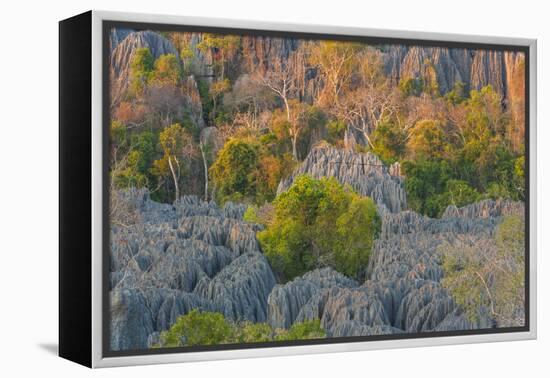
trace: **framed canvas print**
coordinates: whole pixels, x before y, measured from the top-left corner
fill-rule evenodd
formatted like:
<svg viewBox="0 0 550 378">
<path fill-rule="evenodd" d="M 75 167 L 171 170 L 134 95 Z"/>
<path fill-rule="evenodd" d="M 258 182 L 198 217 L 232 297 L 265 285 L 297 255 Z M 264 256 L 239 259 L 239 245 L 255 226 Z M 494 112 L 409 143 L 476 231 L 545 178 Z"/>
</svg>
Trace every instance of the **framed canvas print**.
<svg viewBox="0 0 550 378">
<path fill-rule="evenodd" d="M 441 34 L 90 11 L 60 22 L 60 355 L 87 366 L 98 367 L 526 339 L 536 338 L 536 101 L 536 40 Z"/>
</svg>

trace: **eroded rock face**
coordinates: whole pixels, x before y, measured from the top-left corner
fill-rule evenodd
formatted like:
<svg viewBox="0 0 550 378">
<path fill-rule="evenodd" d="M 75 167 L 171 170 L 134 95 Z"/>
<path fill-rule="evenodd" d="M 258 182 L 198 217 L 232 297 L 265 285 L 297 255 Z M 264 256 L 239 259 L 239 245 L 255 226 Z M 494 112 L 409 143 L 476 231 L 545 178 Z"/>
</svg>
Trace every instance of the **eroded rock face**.
<svg viewBox="0 0 550 378">
<path fill-rule="evenodd" d="M 157 340 L 160 332 L 169 328 L 179 316 L 187 313 L 193 309 L 221 312 L 230 320 L 266 321 L 267 315 L 267 298 L 275 283 L 275 278 L 267 261 L 260 251 L 255 236 L 256 227 L 241 220 L 246 207 L 229 203 L 220 209 L 215 203 L 201 201 L 193 196 L 184 196 L 172 205 L 156 203 L 150 199 L 147 190 L 131 190 L 117 194 L 133 211 L 136 224 L 124 227 L 113 224 L 111 228 L 111 348 L 115 350 L 148 348 Z"/>
<path fill-rule="evenodd" d="M 128 190 L 117 194 L 137 223 L 124 226 L 113 223 L 111 229 L 111 346 L 113 350 L 146 348 L 158 342 L 160 333 L 168 328 L 182 315 L 194 309 L 219 312 L 231 321 L 267 322 L 274 328 L 288 328 L 297 322 L 319 319 L 328 337 L 343 337 L 491 328 L 495 326 L 489 310 L 481 306 L 475 318 L 467 317 L 441 284 L 443 277 L 441 246 L 451 244 L 455 247 L 478 245 L 481 253 L 494 236 L 495 231 L 503 216 L 524 214 L 524 204 L 505 200 L 485 200 L 460 208 L 449 205 L 441 219 L 434 219 L 391 206 L 397 202 L 377 197 L 382 219 L 382 229 L 370 255 L 366 282 L 357 282 L 329 268 L 316 269 L 284 284 L 278 284 L 267 260 L 261 251 L 255 236 L 260 227 L 242 221 L 245 206 L 227 203 L 222 209 L 212 202 L 204 202 L 193 196 L 184 196 L 173 204 L 162 204 L 151 201 L 146 190 Z M 379 183 L 385 180 L 401 180 L 379 167 L 373 172 L 359 172 L 349 163 L 349 169 L 327 170 L 330 175 L 367 193 L 377 193 L 367 181 Z M 303 167 L 311 167 L 311 172 L 321 175 L 316 162 L 339 156 L 354 162 L 355 154 L 330 151 L 309 156 Z"/>
<path fill-rule="evenodd" d="M 432 73 L 435 73 L 438 86 L 442 93 L 446 93 L 453 89 L 454 83 L 457 81 L 468 83 L 467 77 L 465 77 L 466 71 L 461 71 L 458 63 L 452 54 L 453 49 L 437 47 L 405 46 L 388 46 L 385 57 L 387 70 L 394 82 L 398 83 L 400 79 L 413 78 L 419 77 L 424 78 L 431 79 Z M 469 66 L 469 61 L 465 61 L 465 66 Z"/>
<path fill-rule="evenodd" d="M 122 350 L 143 349 L 151 346 L 151 336 L 158 338 L 158 334 L 172 325 L 180 315 L 186 314 L 193 309 L 198 309 L 204 311 L 220 311 L 211 302 L 192 293 L 188 293 L 178 290 L 158 288 L 127 288 L 112 290 L 110 295 L 111 339 L 110 344 L 112 350 Z"/>
<path fill-rule="evenodd" d="M 356 287 L 357 283 L 341 274 L 330 268 L 324 268 L 312 271 L 284 285 L 276 285 L 271 292 L 268 299 L 268 323 L 275 328 L 289 328 L 296 319 L 300 311 L 309 301 L 313 296 L 317 294 L 323 289 L 333 287 L 342 287 L 349 288 Z"/>
<path fill-rule="evenodd" d="M 134 30 L 125 28 L 114 28 L 111 30 L 110 37 L 110 49 L 111 51 L 115 49 L 127 36 L 133 32 L 134 32 Z"/>
<path fill-rule="evenodd" d="M 487 309 L 481 306 L 475 321 L 467 317 L 440 283 L 443 278 L 441 245 L 448 243 L 458 246 L 484 245 L 490 241 L 503 216 L 524 214 L 523 203 L 506 200 L 484 200 L 459 209 L 450 205 L 441 219 L 433 219 L 410 211 L 382 212 L 382 232 L 373 249 L 367 271 L 368 280 L 360 286 L 346 281 L 324 279 L 325 284 L 320 284 L 311 279 L 313 272 L 317 277 L 330 276 L 329 271 L 317 270 L 284 285 L 277 285 L 268 298 L 268 321 L 275 327 L 288 328 L 295 322 L 319 318 L 328 335 L 336 337 L 377 335 L 405 332 L 411 333 L 489 328 L 496 326 Z M 343 182 L 353 175 L 343 171 L 333 175 Z M 358 177 L 359 183 L 364 178 Z"/>
<path fill-rule="evenodd" d="M 406 209 L 406 194 L 400 177 L 390 174 L 388 168 L 382 163 L 378 157 L 371 153 L 361 154 L 326 146 L 313 148 L 306 158 L 290 177 L 282 181 L 279 185 L 277 193 L 281 193 L 290 187 L 298 175 L 307 174 L 315 178 L 328 177 L 334 177 L 343 184 L 348 184 L 361 195 L 371 197 L 379 207 L 395 213 Z"/>
<path fill-rule="evenodd" d="M 421 46 L 383 45 L 378 46 L 381 50 L 386 72 L 394 84 L 405 78 L 421 78 L 428 82 L 434 81 L 439 91 L 442 95 L 452 90 L 456 82 L 463 82 L 466 86 L 466 90 L 478 89 L 490 84 L 508 103 L 513 104 L 522 94 L 513 89 L 520 87 L 525 80 L 521 68 L 524 64 L 525 58 L 522 52 L 499 51 Z M 272 67 L 273 62 L 286 62 L 294 51 L 298 53 L 297 59 L 306 59 L 299 49 L 306 41 L 297 39 L 257 36 L 243 36 L 241 41 L 242 51 L 230 57 L 230 63 L 234 70 L 232 80 L 236 80 L 239 75 L 245 75 L 259 70 L 261 72 Z M 155 59 L 161 54 L 172 53 L 177 54 L 176 50 L 168 40 L 159 34 L 151 31 L 134 32 L 128 29 L 119 28 L 111 30 L 110 41 L 115 66 L 113 92 L 115 104 L 125 89 L 122 77 L 127 77 L 128 65 L 133 49 L 141 47 L 149 47 Z M 214 57 L 212 51 L 205 51 L 198 48 L 204 37 L 203 33 L 189 32 L 178 36 L 193 53 L 191 58 L 185 60 L 186 71 L 200 76 L 207 82 L 212 82 Z M 318 88 L 318 79 L 316 70 L 312 68 L 305 73 L 297 89 L 306 99 L 312 100 Z"/>
<path fill-rule="evenodd" d="M 266 259 L 262 254 L 253 252 L 241 255 L 212 279 L 205 277 L 200 281 L 195 290 L 199 296 L 210 300 L 219 308 L 226 318 L 237 321 L 265 322 L 267 318 L 267 298 L 275 283 L 275 277 Z"/>
<path fill-rule="evenodd" d="M 116 47 L 113 47 L 110 58 L 111 102 L 116 104 L 120 100 L 122 95 L 126 92 L 129 84 L 130 70 L 130 65 L 136 50 L 140 48 L 148 48 L 155 59 L 164 54 L 174 54 L 179 58 L 179 54 L 170 41 L 158 33 L 151 31 L 140 31 L 127 34 L 121 41 L 120 38 L 125 34 L 117 32 L 111 35 L 111 41 L 115 40 Z M 120 43 L 116 44 L 117 40 Z"/>
<path fill-rule="evenodd" d="M 133 290 L 126 289 L 111 291 L 110 296 L 110 309 L 111 327 L 110 332 L 111 336 L 110 341 L 110 346 L 112 350 L 142 349 L 147 347 L 147 338 L 154 330 L 151 314 L 147 311 L 147 307 L 145 297 L 140 293 Z"/>
<path fill-rule="evenodd" d="M 257 69 L 264 70 L 272 67 L 273 62 L 284 60 L 288 59 L 291 53 L 297 49 L 302 41 L 290 38 L 282 38 L 258 36 L 259 37 L 244 36 L 242 40 L 243 58 L 248 71 L 252 72 Z"/>
<path fill-rule="evenodd" d="M 483 200 L 459 209 L 454 206 L 448 206 L 443 215 L 442 218 L 463 218 L 475 220 L 482 219 L 487 219 L 505 216 L 508 215 L 518 215 L 524 213 L 524 204 L 520 202 L 517 202 L 506 199 L 493 200 L 489 199 L 487 200 Z"/>
<path fill-rule="evenodd" d="M 383 326 L 389 324 L 389 319 L 380 300 L 375 296 L 369 295 L 368 291 L 361 288 L 350 288 L 333 287 L 322 290 L 314 295 L 300 311 L 296 319 L 301 322 L 307 320 L 320 319 L 322 325 L 328 333 L 332 333 L 336 327 L 348 321 L 355 321 L 365 325 L 374 326 Z"/>
<path fill-rule="evenodd" d="M 506 100 L 510 102 L 515 101 L 513 88 L 525 79 L 517 75 L 524 61 L 523 53 L 496 51 L 414 46 L 391 45 L 382 47 L 386 71 L 396 85 L 401 79 L 414 78 L 421 78 L 428 82 L 432 81 L 434 73 L 437 86 L 441 94 L 445 94 L 453 89 L 455 82 L 460 81 L 466 85 L 466 90 L 478 90 L 485 86 L 489 85 Z"/>
</svg>

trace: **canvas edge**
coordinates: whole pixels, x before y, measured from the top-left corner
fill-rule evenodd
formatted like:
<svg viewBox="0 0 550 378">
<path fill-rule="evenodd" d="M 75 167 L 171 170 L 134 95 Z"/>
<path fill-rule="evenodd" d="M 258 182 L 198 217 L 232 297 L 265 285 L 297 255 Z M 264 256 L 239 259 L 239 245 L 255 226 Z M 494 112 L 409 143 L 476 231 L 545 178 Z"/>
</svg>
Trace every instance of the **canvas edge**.
<svg viewBox="0 0 550 378">
<path fill-rule="evenodd" d="M 103 11 L 92 11 L 92 273 L 92 368 L 200 361 L 266 357 L 403 348 L 537 339 L 536 272 L 537 238 L 537 180 L 536 173 L 537 154 L 536 121 L 537 90 L 536 86 L 537 68 L 537 39 L 438 33 L 398 30 L 388 30 L 309 24 L 276 23 L 244 20 Z M 529 148 L 530 196 L 529 209 L 530 237 L 530 298 L 529 302 L 530 328 L 528 332 L 457 336 L 430 338 L 374 341 L 334 344 L 328 344 L 217 351 L 114 357 L 103 357 L 102 348 L 102 221 L 103 217 L 102 200 L 103 187 L 102 172 L 102 89 L 102 23 L 105 19 L 127 22 L 140 22 L 233 28 L 348 35 L 426 40 L 436 40 L 448 42 L 479 43 L 525 46 L 529 48 L 530 68 L 529 87 L 530 91 L 529 126 L 530 144 Z"/>
</svg>

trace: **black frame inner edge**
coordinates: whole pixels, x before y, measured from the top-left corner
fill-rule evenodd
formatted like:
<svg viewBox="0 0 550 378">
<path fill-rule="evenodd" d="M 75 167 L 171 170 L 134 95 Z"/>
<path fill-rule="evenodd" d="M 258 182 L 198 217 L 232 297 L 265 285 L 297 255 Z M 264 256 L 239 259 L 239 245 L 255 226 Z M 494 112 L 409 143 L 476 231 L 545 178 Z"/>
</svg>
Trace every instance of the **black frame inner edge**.
<svg viewBox="0 0 550 378">
<path fill-rule="evenodd" d="M 374 37 L 351 35 L 342 35 L 247 29 L 138 22 L 128 22 L 105 19 L 102 23 L 102 145 L 103 184 L 102 223 L 103 232 L 102 251 L 102 352 L 103 358 L 116 357 L 198 352 L 246 349 L 272 348 L 357 342 L 410 339 L 526 332 L 530 331 L 530 237 L 529 233 L 530 229 L 529 207 L 530 203 L 530 149 L 530 55 L 528 46 L 482 43 L 445 41 L 384 37 Z M 354 41 L 370 44 L 395 44 L 434 47 L 476 49 L 524 52 L 525 58 L 525 208 L 525 326 L 452 331 L 436 331 L 368 336 L 334 337 L 322 339 L 229 344 L 116 351 L 110 350 L 110 329 L 109 292 L 108 288 L 110 260 L 109 193 L 109 158 L 110 143 L 109 136 L 110 114 L 110 32 L 112 28 L 125 28 L 137 30 L 192 32 L 201 32 L 303 39 Z"/>
</svg>

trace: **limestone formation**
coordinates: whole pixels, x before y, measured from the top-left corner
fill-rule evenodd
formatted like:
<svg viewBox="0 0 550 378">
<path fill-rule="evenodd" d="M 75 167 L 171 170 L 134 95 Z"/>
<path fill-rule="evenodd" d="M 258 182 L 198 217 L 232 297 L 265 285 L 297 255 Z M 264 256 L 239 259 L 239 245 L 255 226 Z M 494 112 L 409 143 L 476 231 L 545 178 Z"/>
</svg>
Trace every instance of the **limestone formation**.
<svg viewBox="0 0 550 378">
<path fill-rule="evenodd" d="M 293 174 L 279 184 L 278 193 L 285 191 L 291 186 L 295 178 L 299 175 L 307 174 L 315 178 L 328 177 L 334 177 L 343 184 L 349 185 L 361 195 L 370 197 L 383 209 L 387 209 L 391 212 L 398 212 L 406 209 L 406 195 L 402 185 L 402 179 L 390 173 L 388 169 L 377 156 L 371 153 L 361 154 L 326 146 L 319 146 L 310 151 L 307 157 L 293 173 Z"/>
<path fill-rule="evenodd" d="M 311 298 L 325 288 L 336 287 L 344 287 L 349 288 L 358 286 L 356 282 L 335 271 L 329 267 L 312 271 L 284 285 L 278 285 L 274 287 L 269 296 L 268 301 L 268 321 L 273 328 L 289 328 L 294 322 L 303 306 L 306 305 Z"/>
<path fill-rule="evenodd" d="M 313 151 L 290 179 L 282 182 L 278 190 L 288 188 L 296 174 L 307 173 L 315 177 L 331 176 L 365 195 L 371 195 L 377 202 L 382 217 L 382 229 L 370 255 L 366 282 L 357 282 L 329 268 L 317 268 L 290 282 L 277 284 L 275 276 L 255 237 L 260 227 L 242 221 L 246 206 L 228 202 L 223 208 L 192 196 L 184 196 L 172 204 L 161 204 L 151 200 L 147 191 L 134 189 L 114 193 L 127 219 L 111 225 L 110 293 L 111 345 L 113 350 L 147 348 L 158 342 L 161 332 L 167 329 L 182 315 L 193 309 L 220 312 L 231 322 L 266 322 L 274 328 L 289 328 L 296 323 L 318 318 L 328 337 L 372 336 L 402 333 L 432 332 L 491 328 L 496 326 L 488 308 L 480 306 L 475 317 L 467 316 L 441 284 L 443 276 L 441 247 L 450 243 L 455 247 L 487 244 L 494 237 L 495 231 L 503 216 L 524 214 L 524 204 L 507 200 L 485 200 L 460 208 L 449 206 L 440 219 L 433 219 L 405 209 L 406 200 L 399 174 L 389 172 L 373 155 L 340 151 L 333 148 L 318 148 Z"/>
<path fill-rule="evenodd" d="M 421 78 L 426 82 L 430 82 L 434 73 L 438 90 L 442 95 L 453 89 L 455 82 L 460 81 L 466 85 L 466 90 L 478 90 L 487 85 L 491 85 L 495 91 L 510 103 L 515 101 L 513 88 L 525 79 L 518 74 L 525 58 L 522 53 L 512 52 L 433 47 L 393 45 L 382 46 L 386 72 L 395 85 L 402 79 L 413 78 Z"/>
<path fill-rule="evenodd" d="M 110 272 L 111 300 L 110 314 L 111 320 L 111 346 L 113 350 L 146 348 L 158 341 L 159 333 L 169 328 L 177 318 L 195 308 L 200 310 L 221 312 L 230 320 L 266 321 L 267 317 L 267 298 L 275 283 L 275 278 L 267 261 L 260 251 L 255 236 L 256 227 L 242 221 L 245 206 L 229 203 L 220 209 L 215 203 L 201 201 L 193 196 L 184 196 L 173 204 L 161 204 L 150 200 L 148 191 L 134 189 L 117 193 L 118 200 L 125 202 L 135 215 L 136 223 L 125 226 L 112 225 L 110 238 L 111 246 Z"/>
<path fill-rule="evenodd" d="M 329 336 L 332 337 L 340 337 L 363 336 L 372 336 L 381 335 L 396 334 L 403 333 L 403 331 L 397 328 L 386 325 L 380 325 L 368 326 L 361 322 L 352 320 L 350 321 L 345 321 L 338 324 L 330 331 Z"/>
<path fill-rule="evenodd" d="M 131 289 L 120 289 L 112 290 L 110 296 L 110 317 L 111 321 L 110 336 L 110 345 L 112 350 L 122 350 L 143 349 L 151 346 L 151 338 L 158 337 L 159 332 L 167 329 L 176 321 L 177 317 L 194 309 L 205 311 L 214 311 L 218 310 L 212 303 L 194 294 L 180 291 L 160 288 L 135 288 Z"/>
<path fill-rule="evenodd" d="M 321 319 L 321 324 L 328 332 L 332 332 L 335 327 L 344 322 L 350 321 L 356 321 L 363 324 L 371 326 L 383 326 L 389 324 L 389 319 L 382 304 L 376 296 L 369 295 L 368 291 L 361 288 L 344 288 L 335 286 L 330 288 L 322 290 L 313 296 L 300 311 L 295 321 L 302 321 L 316 319 Z"/>
<path fill-rule="evenodd" d="M 179 58 L 179 54 L 170 41 L 158 33 L 149 30 L 143 31 L 133 32 L 129 34 L 113 48 L 110 59 L 111 103 L 118 103 L 126 91 L 129 85 L 130 67 L 131 62 L 136 50 L 140 48 L 148 48 L 155 59 L 164 54 L 174 54 Z"/>
<path fill-rule="evenodd" d="M 393 211 L 382 211 L 382 230 L 370 256 L 366 281 L 361 286 L 345 280 L 329 280 L 330 270 L 315 270 L 284 285 L 276 285 L 268 299 L 268 320 L 273 327 L 287 328 L 297 321 L 319 318 L 329 336 L 358 336 L 388 334 L 403 332 L 421 332 L 484 328 L 492 328 L 494 324 L 488 310 L 481 306 L 475 321 L 466 316 L 440 282 L 444 276 L 440 245 L 451 242 L 455 245 L 482 245 L 491 239 L 503 216 L 524 214 L 524 204 L 508 200 L 485 200 L 460 208 L 449 206 L 441 218 L 434 219 L 404 209 L 406 200 L 399 202 L 391 198 L 376 197 L 376 191 L 363 188 L 370 188 L 368 180 L 379 182 L 396 177 L 399 184 L 399 175 L 394 167 L 391 177 L 385 169 L 378 170 L 374 176 L 369 171 L 359 172 L 351 162 L 361 162 L 360 155 L 328 148 L 322 148 L 313 151 L 289 180 L 280 183 L 279 192 L 288 188 L 296 175 L 306 173 L 315 177 L 334 176 L 342 183 L 348 184 L 364 195 L 373 195 L 381 209 L 387 208 Z M 349 163 L 333 169 L 329 163 L 338 159 Z M 315 281 L 313 276 L 325 278 Z M 390 205 L 400 203 L 402 207 Z"/>
<path fill-rule="evenodd" d="M 267 318 L 267 298 L 275 283 L 275 277 L 265 257 L 259 253 L 246 253 L 236 259 L 212 279 L 205 277 L 200 281 L 195 290 L 199 296 L 210 300 L 219 308 L 226 318 L 237 321 L 265 322 Z"/>
<path fill-rule="evenodd" d="M 134 30 L 125 28 L 114 28 L 111 30 L 110 37 L 110 48 L 111 52 L 130 34 L 135 31 Z"/>
</svg>

